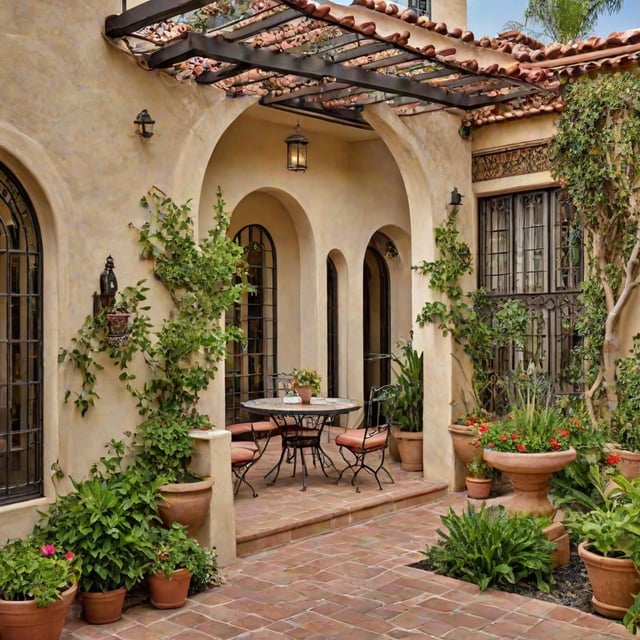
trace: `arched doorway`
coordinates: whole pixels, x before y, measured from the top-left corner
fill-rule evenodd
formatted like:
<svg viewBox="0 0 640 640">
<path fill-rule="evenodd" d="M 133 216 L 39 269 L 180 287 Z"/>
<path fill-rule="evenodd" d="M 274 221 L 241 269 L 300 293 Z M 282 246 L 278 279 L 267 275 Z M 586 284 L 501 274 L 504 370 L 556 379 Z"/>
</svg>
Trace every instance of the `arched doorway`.
<svg viewBox="0 0 640 640">
<path fill-rule="evenodd" d="M 378 387 L 390 383 L 391 368 L 389 355 L 391 348 L 390 273 L 383 254 L 380 250 L 382 234 L 376 233 L 367 247 L 363 267 L 363 349 L 364 353 L 363 388 L 366 398 L 372 386 Z"/>
</svg>

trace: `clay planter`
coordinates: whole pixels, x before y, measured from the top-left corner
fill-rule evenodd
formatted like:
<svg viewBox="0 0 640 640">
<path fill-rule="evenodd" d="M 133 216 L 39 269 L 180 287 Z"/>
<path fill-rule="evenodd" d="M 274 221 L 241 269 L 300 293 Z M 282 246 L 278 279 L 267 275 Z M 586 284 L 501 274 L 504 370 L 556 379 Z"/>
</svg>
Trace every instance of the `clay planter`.
<svg viewBox="0 0 640 640">
<path fill-rule="evenodd" d="M 583 542 L 579 544 L 578 551 L 579 555 L 585 565 L 593 592 L 592 603 L 596 611 L 607 618 L 622 619 L 627 611 L 634 601 L 634 594 L 640 593 L 640 576 L 632 560 L 627 558 L 612 558 L 603 556 L 591 551 L 587 543 Z"/>
<path fill-rule="evenodd" d="M 62 593 L 62 599 L 51 603 L 45 607 L 39 607 L 35 601 L 8 601 L 0 599 L 0 637 L 4 640 L 24 640 L 28 639 L 47 640 L 59 640 L 62 633 L 67 612 L 75 597 L 77 590 L 77 584 L 75 584 Z"/>
<path fill-rule="evenodd" d="M 189 536 L 193 537 L 196 531 L 203 525 L 209 509 L 214 481 L 213 477 L 208 477 L 201 481 L 188 483 L 175 483 L 163 485 L 158 489 L 163 500 L 159 505 L 159 513 L 165 525 L 169 527 L 174 522 L 178 522 L 188 527 Z"/>
<path fill-rule="evenodd" d="M 467 497 L 473 499 L 487 499 L 490 495 L 492 484 L 492 478 L 480 478 L 466 477 L 465 482 L 467 490 Z"/>
<path fill-rule="evenodd" d="M 169 579 L 161 572 L 157 572 L 148 576 L 148 580 L 151 604 L 156 608 L 161 609 L 167 609 L 180 608 L 185 604 L 189 589 L 192 575 L 186 568 L 175 570 Z"/>
<path fill-rule="evenodd" d="M 123 587 L 115 590 L 104 592 L 81 592 L 80 596 L 83 610 L 83 614 L 87 622 L 96 625 L 111 623 L 120 619 L 122 615 L 122 611 L 127 590 Z"/>
<path fill-rule="evenodd" d="M 406 471 L 422 471 L 423 467 L 423 432 L 413 432 L 403 431 L 394 426 L 393 432 L 398 444 L 398 448 L 401 461 L 401 468 Z"/>
<path fill-rule="evenodd" d="M 577 453 L 572 447 L 567 450 L 539 453 L 524 453 L 495 451 L 491 449 L 484 449 L 483 458 L 488 464 L 502 472 L 512 482 L 513 492 L 508 507 L 512 511 L 527 513 L 537 516 L 552 516 L 555 510 L 548 498 L 549 487 L 548 480 L 555 472 L 559 471 L 575 460 Z"/>
<path fill-rule="evenodd" d="M 312 391 L 310 386 L 296 386 L 296 391 L 301 400 L 301 404 L 310 404 L 311 400 Z"/>
<path fill-rule="evenodd" d="M 453 424 L 448 426 L 452 441 L 454 452 L 460 461 L 465 465 L 469 464 L 474 458 L 476 451 L 475 447 L 471 444 L 476 436 L 476 426 L 470 426 Z"/>
<path fill-rule="evenodd" d="M 620 456 L 620 461 L 618 464 L 618 469 L 621 475 L 625 477 L 627 480 L 631 480 L 637 477 L 640 477 L 640 453 L 636 453 L 625 449 L 613 448 L 611 453 Z"/>
</svg>

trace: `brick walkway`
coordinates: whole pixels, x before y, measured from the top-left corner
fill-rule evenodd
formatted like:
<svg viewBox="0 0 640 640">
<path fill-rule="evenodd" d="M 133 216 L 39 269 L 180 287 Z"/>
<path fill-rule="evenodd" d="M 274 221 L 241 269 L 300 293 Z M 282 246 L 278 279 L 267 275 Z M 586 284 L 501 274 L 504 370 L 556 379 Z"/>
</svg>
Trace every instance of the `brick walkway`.
<svg viewBox="0 0 640 640">
<path fill-rule="evenodd" d="M 129 608 L 119 622 L 102 626 L 89 626 L 77 617 L 77 608 L 71 615 L 62 637 L 66 640 L 99 640 L 109 638 L 128 640 L 199 640 L 226 639 L 277 640 L 287 639 L 328 640 L 410 639 L 415 638 L 462 640 L 534 639 L 541 640 L 599 640 L 631 637 L 621 624 L 558 605 L 495 591 L 480 592 L 475 586 L 408 566 L 421 559 L 419 550 L 434 540 L 440 517 L 450 507 L 463 508 L 466 501 L 464 494 L 450 494 L 442 499 L 239 559 L 226 569 L 227 584 L 189 599 L 186 608 L 172 611 L 158 611 L 144 605 Z"/>
</svg>

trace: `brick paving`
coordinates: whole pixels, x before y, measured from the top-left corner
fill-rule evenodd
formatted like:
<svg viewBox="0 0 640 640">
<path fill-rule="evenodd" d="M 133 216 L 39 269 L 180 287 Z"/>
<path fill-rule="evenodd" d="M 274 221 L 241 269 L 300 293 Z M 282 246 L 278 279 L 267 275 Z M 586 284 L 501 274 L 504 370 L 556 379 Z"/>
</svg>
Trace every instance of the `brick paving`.
<svg viewBox="0 0 640 640">
<path fill-rule="evenodd" d="M 491 590 L 481 592 L 473 585 L 409 566 L 421 559 L 420 550 L 435 540 L 441 517 L 451 506 L 462 510 L 466 505 L 465 493 L 440 494 L 437 487 L 429 502 L 379 515 L 369 519 L 241 557 L 224 569 L 227 584 L 189 598 L 184 609 L 159 611 L 144 603 L 127 608 L 119 622 L 100 626 L 87 625 L 80 617 L 77 605 L 70 611 L 62 640 L 101 640 L 111 638 L 126 640 L 299 640 L 441 639 L 452 640 L 600 640 L 632 637 L 620 623 L 551 603 Z M 255 534 L 247 529 L 252 510 L 261 528 L 277 509 L 267 502 L 279 502 L 281 513 L 305 514 L 304 502 L 324 486 L 324 498 L 313 498 L 315 518 L 321 501 L 329 511 L 344 509 L 346 504 L 370 501 L 383 492 L 374 491 L 364 484 L 359 494 L 346 481 L 344 493 L 316 470 L 312 470 L 308 492 L 302 493 L 298 483 L 257 487 L 261 495 L 257 499 L 238 497 L 238 536 Z M 392 490 L 400 493 L 405 482 L 408 491 L 415 493 L 416 473 L 405 477 L 394 464 L 392 472 L 398 484 Z"/>
</svg>

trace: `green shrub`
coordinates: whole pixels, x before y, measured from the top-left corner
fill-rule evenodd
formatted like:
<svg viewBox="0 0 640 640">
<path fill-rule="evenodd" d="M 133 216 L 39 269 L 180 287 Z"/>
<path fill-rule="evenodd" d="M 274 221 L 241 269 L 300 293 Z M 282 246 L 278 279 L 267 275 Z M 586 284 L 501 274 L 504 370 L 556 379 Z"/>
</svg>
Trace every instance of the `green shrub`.
<svg viewBox="0 0 640 640">
<path fill-rule="evenodd" d="M 526 580 L 535 580 L 537 588 L 548 593 L 554 581 L 552 574 L 552 553 L 556 547 L 555 543 L 548 541 L 541 530 L 549 523 L 546 519 L 520 514 L 509 514 L 503 506 L 475 509 L 473 505 L 469 505 L 466 512 L 458 514 L 451 508 L 441 519 L 447 530 L 438 529 L 439 541 L 422 552 L 430 569 L 435 572 L 476 584 L 482 590 L 492 587 L 512 592 L 517 583 Z"/>
</svg>

